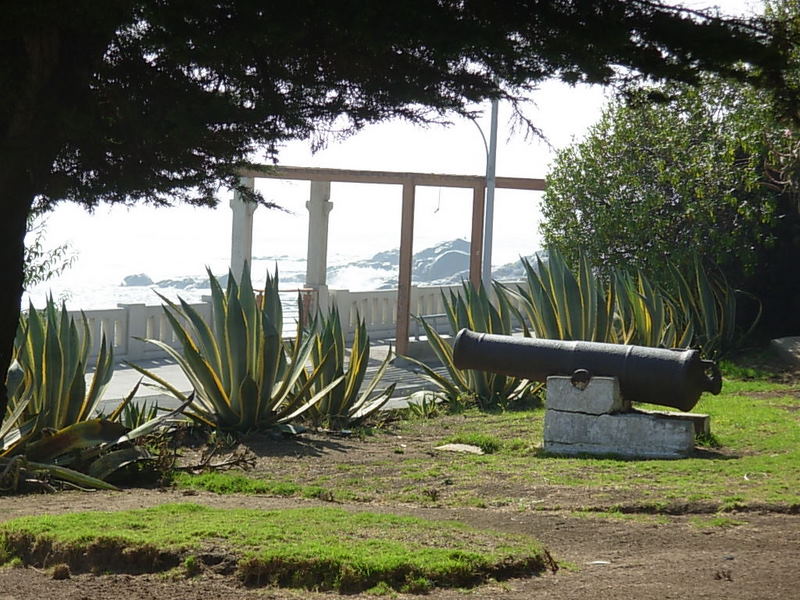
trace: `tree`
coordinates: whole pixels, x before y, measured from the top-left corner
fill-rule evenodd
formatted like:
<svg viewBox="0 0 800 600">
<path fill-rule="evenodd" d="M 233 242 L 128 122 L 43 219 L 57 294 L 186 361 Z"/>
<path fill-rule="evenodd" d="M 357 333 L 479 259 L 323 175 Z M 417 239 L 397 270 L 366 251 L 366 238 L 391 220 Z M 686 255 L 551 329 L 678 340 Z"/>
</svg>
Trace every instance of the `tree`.
<svg viewBox="0 0 800 600">
<path fill-rule="evenodd" d="M 66 243 L 51 247 L 47 247 L 45 238 L 47 221 L 45 216 L 34 212 L 28 219 L 24 263 L 24 287 L 29 288 L 59 275 L 71 266 L 76 256 L 71 250 L 70 244 Z"/>
<path fill-rule="evenodd" d="M 757 131 L 743 132 L 740 117 L 752 110 L 763 118 L 766 108 L 743 97 L 742 89 L 715 79 L 698 88 L 672 85 L 657 89 L 674 99 L 667 104 L 653 104 L 642 99 L 653 92 L 652 87 L 641 90 L 634 98 L 618 99 L 605 109 L 599 122 L 592 126 L 584 139 L 558 152 L 547 178 L 547 189 L 544 195 L 542 232 L 546 242 L 557 247 L 574 260 L 581 249 L 596 265 L 637 267 L 652 273 L 664 273 L 667 261 L 686 266 L 698 255 L 717 263 L 738 264 L 744 270 L 752 270 L 758 258 L 754 244 L 770 235 L 774 223 L 776 192 L 760 186 L 764 148 Z"/>
<path fill-rule="evenodd" d="M 605 267 L 620 266 L 639 268 L 658 279 L 669 281 L 668 264 L 688 268 L 697 256 L 720 267 L 732 284 L 754 292 L 764 301 L 763 333 L 770 335 L 800 333 L 800 274 L 795 267 L 800 260 L 800 217 L 798 199 L 800 180 L 800 129 L 783 118 L 767 93 L 708 75 L 700 87 L 677 84 L 642 88 L 612 103 L 583 140 L 559 152 L 547 179 L 548 186 L 543 199 L 542 233 L 545 241 L 576 261 L 582 251 L 594 264 Z M 672 99 L 665 104 L 648 102 L 655 92 Z"/>
<path fill-rule="evenodd" d="M 788 38 L 765 22 L 736 21 L 670 7 L 654 0 L 541 1 L 423 0 L 389 3 L 360 0 L 299 0 L 289 3 L 243 0 L 198 2 L 194 0 L 0 1 L 0 194 L 5 204 L 0 229 L 0 373 L 9 365 L 22 288 L 25 223 L 35 199 L 46 207 L 61 201 L 77 201 L 90 208 L 102 201 L 213 204 L 218 185 L 237 186 L 236 171 L 259 151 L 273 157 L 277 146 L 286 140 L 311 137 L 334 127 L 345 134 L 369 122 L 398 116 L 419 123 L 443 118 L 450 111 L 468 115 L 471 104 L 487 97 L 503 97 L 515 102 L 546 77 L 602 83 L 639 76 L 693 81 L 701 69 L 755 81 L 775 91 L 788 109 L 798 105 L 782 84 Z M 0 415 L 5 414 L 5 389 L 0 385 Z"/>
</svg>

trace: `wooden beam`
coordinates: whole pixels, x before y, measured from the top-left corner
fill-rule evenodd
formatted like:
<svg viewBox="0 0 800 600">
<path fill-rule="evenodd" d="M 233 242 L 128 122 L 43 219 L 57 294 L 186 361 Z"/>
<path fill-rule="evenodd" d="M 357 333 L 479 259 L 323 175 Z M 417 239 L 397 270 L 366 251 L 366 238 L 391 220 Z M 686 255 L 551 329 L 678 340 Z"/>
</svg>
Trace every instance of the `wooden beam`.
<svg viewBox="0 0 800 600">
<path fill-rule="evenodd" d="M 485 211 L 485 187 L 482 185 L 473 187 L 472 226 L 471 226 L 470 249 L 470 273 L 469 278 L 474 287 L 478 289 L 481 279 L 482 271 L 482 260 L 483 230 Z"/>
<path fill-rule="evenodd" d="M 398 355 L 407 354 L 409 345 L 409 331 L 411 300 L 413 240 L 415 197 L 415 183 L 413 178 L 409 177 L 403 184 L 402 201 L 401 232 L 399 261 L 396 331 L 396 351 Z"/>
<path fill-rule="evenodd" d="M 241 170 L 240 174 L 244 176 L 277 179 L 288 179 L 353 183 L 395 184 L 402 185 L 412 178 L 416 185 L 442 187 L 473 188 L 478 185 L 485 185 L 485 176 L 413 173 L 382 171 L 365 171 L 319 168 L 263 165 L 256 168 Z M 496 188 L 543 191 L 545 187 L 544 179 L 506 177 L 496 177 Z"/>
</svg>

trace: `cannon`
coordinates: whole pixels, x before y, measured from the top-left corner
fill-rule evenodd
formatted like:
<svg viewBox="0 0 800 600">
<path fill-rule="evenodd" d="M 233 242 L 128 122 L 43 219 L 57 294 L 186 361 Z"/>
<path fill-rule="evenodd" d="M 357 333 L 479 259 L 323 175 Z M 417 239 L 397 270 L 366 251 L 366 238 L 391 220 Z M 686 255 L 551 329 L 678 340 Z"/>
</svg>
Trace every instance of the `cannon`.
<svg viewBox="0 0 800 600">
<path fill-rule="evenodd" d="M 544 382 L 553 375 L 571 376 L 577 371 L 588 371 L 589 376 L 604 376 L 618 378 L 622 396 L 630 401 L 650 403 L 690 412 L 704 391 L 717 395 L 721 390 L 721 374 L 714 361 L 702 360 L 698 349 L 677 350 L 628 345 L 579 341 L 567 341 L 477 333 L 463 328 L 455 338 L 453 350 L 454 365 L 459 368 L 479 370 Z"/>
</svg>

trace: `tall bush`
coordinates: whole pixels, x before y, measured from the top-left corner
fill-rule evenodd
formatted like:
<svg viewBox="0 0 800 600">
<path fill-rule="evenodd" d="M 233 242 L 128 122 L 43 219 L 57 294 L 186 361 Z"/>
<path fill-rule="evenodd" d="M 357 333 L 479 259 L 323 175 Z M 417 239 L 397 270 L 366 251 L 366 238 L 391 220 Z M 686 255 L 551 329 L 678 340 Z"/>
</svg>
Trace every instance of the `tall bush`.
<svg viewBox="0 0 800 600">
<path fill-rule="evenodd" d="M 560 250 L 573 265 L 582 253 L 597 267 L 644 271 L 655 284 L 672 286 L 672 266 L 687 274 L 696 262 L 717 265 L 730 286 L 755 292 L 764 303 L 763 332 L 769 336 L 800 332 L 800 270 L 800 214 L 797 200 L 800 187 L 800 133 L 796 124 L 781 120 L 772 101 L 764 92 L 708 76 L 699 87 L 677 84 L 638 89 L 611 103 L 584 139 L 560 151 L 547 177 L 547 187 L 542 201 L 543 221 L 540 229 L 547 244 Z M 748 324 L 757 316 L 755 305 L 740 313 Z M 790 23 L 797 28 L 797 3 Z M 652 103 L 654 94 L 667 101 Z"/>
</svg>

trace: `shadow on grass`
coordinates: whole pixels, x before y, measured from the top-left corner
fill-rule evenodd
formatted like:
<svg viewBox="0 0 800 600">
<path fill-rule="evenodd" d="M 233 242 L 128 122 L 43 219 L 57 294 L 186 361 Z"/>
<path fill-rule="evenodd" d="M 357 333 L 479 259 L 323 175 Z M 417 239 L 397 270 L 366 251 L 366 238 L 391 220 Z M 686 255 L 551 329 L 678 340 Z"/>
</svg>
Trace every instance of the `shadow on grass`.
<svg viewBox="0 0 800 600">
<path fill-rule="evenodd" d="M 309 432 L 298 436 L 286 437 L 278 437 L 267 434 L 258 434 L 242 436 L 241 443 L 259 458 L 272 457 L 293 456 L 299 458 L 319 457 L 331 453 L 339 453 L 343 454 L 357 448 L 352 444 L 347 442 L 347 438 L 335 438 Z"/>
<path fill-rule="evenodd" d="M 547 452 L 543 449 L 537 449 L 533 454 L 538 458 L 561 459 L 579 459 L 589 461 L 610 461 L 622 463 L 649 461 L 677 461 L 687 459 L 721 460 L 719 461 L 741 459 L 740 455 L 713 449 L 696 447 L 691 454 L 687 456 L 668 458 L 646 457 L 629 457 L 616 454 L 595 454 L 581 453 L 572 455 Z"/>
</svg>

